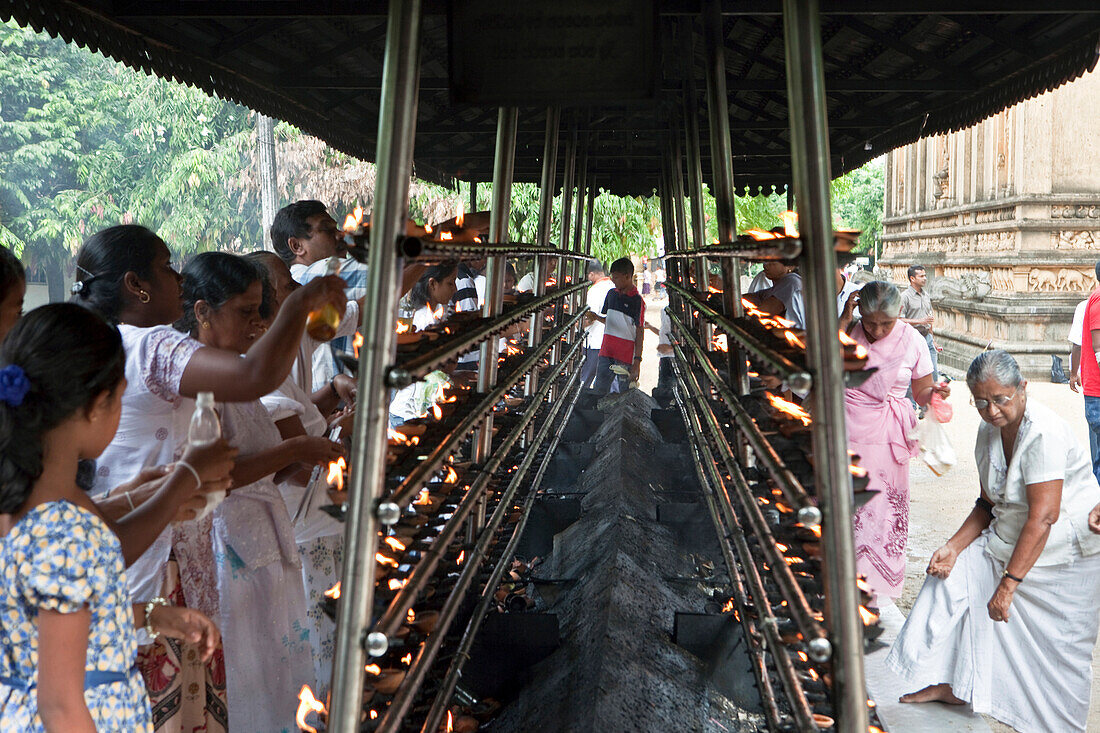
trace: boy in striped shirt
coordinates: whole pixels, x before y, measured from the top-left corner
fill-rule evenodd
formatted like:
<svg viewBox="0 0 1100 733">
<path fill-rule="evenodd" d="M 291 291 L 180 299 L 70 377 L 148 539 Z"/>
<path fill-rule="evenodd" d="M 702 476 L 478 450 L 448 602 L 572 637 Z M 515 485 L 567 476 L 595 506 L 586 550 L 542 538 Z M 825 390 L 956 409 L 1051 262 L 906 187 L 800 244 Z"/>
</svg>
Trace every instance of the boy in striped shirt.
<svg viewBox="0 0 1100 733">
<path fill-rule="evenodd" d="M 643 321 L 645 305 L 633 282 L 634 268 L 629 258 L 620 258 L 611 264 L 608 274 L 616 287 L 608 292 L 603 307 L 604 316 L 588 311 L 589 322 L 598 321 L 604 324 L 604 333 L 600 349 L 594 391 L 601 393 L 628 391 L 630 381 L 638 381 L 644 332 Z M 614 372 L 613 367 L 620 367 Z"/>
</svg>

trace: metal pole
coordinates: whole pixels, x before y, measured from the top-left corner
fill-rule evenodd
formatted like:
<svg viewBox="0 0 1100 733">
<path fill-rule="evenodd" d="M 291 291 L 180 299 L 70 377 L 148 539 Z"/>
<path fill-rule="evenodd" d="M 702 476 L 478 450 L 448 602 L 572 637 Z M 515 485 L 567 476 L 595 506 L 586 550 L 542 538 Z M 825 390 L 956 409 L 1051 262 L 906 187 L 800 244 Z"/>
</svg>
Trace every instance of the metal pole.
<svg viewBox="0 0 1100 733">
<path fill-rule="evenodd" d="M 586 217 L 584 247 L 585 254 L 591 256 L 592 252 L 593 219 L 594 213 L 594 204 L 596 196 L 596 186 L 595 165 L 593 161 L 592 170 L 589 176 L 589 181 L 587 185 L 588 191 L 588 197 L 586 209 Z"/>
<path fill-rule="evenodd" d="M 561 207 L 561 226 L 559 244 L 560 249 L 567 249 L 569 240 L 573 202 L 576 158 L 578 134 L 574 124 L 566 144 Z M 559 287 L 563 284 L 565 272 L 565 261 L 559 257 L 555 278 L 558 283 Z M 556 325 L 564 321 L 564 299 L 554 308 Z M 558 361 L 560 350 L 559 346 L 555 345 L 550 354 L 550 364 L 555 365 Z M 556 399 L 557 393 L 552 390 L 550 399 Z"/>
<path fill-rule="evenodd" d="M 495 152 L 489 237 L 492 242 L 507 242 L 509 236 L 508 229 L 518 118 L 518 109 L 513 107 L 503 107 L 499 109 Z M 486 296 L 482 311 L 483 318 L 491 318 L 499 314 L 502 306 L 504 276 L 506 267 L 506 258 L 501 256 L 488 257 L 486 269 Z M 496 382 L 498 352 L 498 338 L 494 336 L 481 343 L 478 379 L 478 390 L 483 394 L 488 392 Z M 492 412 L 487 415 L 480 431 L 473 460 L 475 464 L 482 464 L 491 452 L 492 438 Z"/>
<path fill-rule="evenodd" d="M 418 98 L 421 0 L 392 0 L 389 6 L 377 140 L 377 185 L 372 217 L 372 246 L 369 252 L 369 269 L 360 330 L 364 337 L 359 370 L 360 403 L 352 440 L 344 567 L 341 577 L 341 596 L 338 609 L 330 711 L 327 730 L 341 733 L 359 731 L 365 675 L 365 652 L 382 655 L 389 644 L 383 634 L 363 636 L 370 623 L 373 609 L 379 515 L 385 513 L 387 521 L 396 521 L 395 507 L 377 504 L 384 491 L 389 392 L 386 375 L 395 354 L 394 320 L 397 306 L 398 270 L 397 239 L 404 234 Z"/>
<path fill-rule="evenodd" d="M 277 169 L 274 136 L 274 119 L 265 115 L 258 114 L 256 123 L 259 164 L 263 240 L 265 249 L 271 250 L 273 246 L 268 235 L 275 215 L 278 203 L 277 186 Z"/>
<path fill-rule="evenodd" d="M 869 720 L 862 654 L 863 634 L 860 620 L 852 521 L 852 489 L 848 464 L 840 346 L 836 335 L 835 282 L 835 258 L 830 203 L 830 163 L 818 0 L 783 0 L 783 11 L 793 179 L 803 246 L 808 334 L 808 361 L 813 374 L 812 411 L 814 420 L 813 441 L 816 485 L 823 515 L 822 531 L 827 612 L 833 650 L 834 689 L 839 730 L 853 733 L 867 731 Z"/>
<path fill-rule="evenodd" d="M 546 124 L 540 184 L 540 205 L 536 244 L 545 247 L 550 246 L 550 241 L 555 190 L 560 119 L 560 107 L 548 107 L 546 114 Z M 537 256 L 534 259 L 534 293 L 537 298 L 545 293 L 546 268 L 546 258 Z M 529 327 L 528 346 L 533 347 L 541 341 L 544 316 L 542 311 L 537 311 L 531 317 Z M 525 395 L 532 395 L 537 388 L 538 378 L 538 370 L 532 370 L 525 382 Z"/>
<path fill-rule="evenodd" d="M 470 196 L 469 209 L 471 213 L 478 211 L 478 204 L 477 200 L 478 190 L 478 182 L 475 180 L 470 182 Z"/>
<path fill-rule="evenodd" d="M 717 235 L 721 244 L 733 242 L 736 235 L 736 213 L 734 201 L 734 185 L 726 78 L 724 34 L 720 0 L 705 0 L 703 8 L 703 26 L 705 30 L 705 49 L 708 117 L 711 146 L 711 158 L 713 193 L 716 203 Z M 734 259 L 722 262 L 723 288 L 727 318 L 738 318 L 744 315 L 740 289 L 740 262 Z M 729 349 L 730 380 L 739 394 L 748 394 L 748 379 L 743 357 L 731 342 Z"/>
<path fill-rule="evenodd" d="M 699 249 L 705 246 L 706 233 L 702 189 L 702 173 L 698 118 L 696 111 L 695 89 L 691 83 L 687 82 L 684 89 L 683 112 L 685 126 L 684 131 L 686 140 L 688 193 L 690 197 L 691 219 L 694 247 Z M 700 283 L 699 291 L 705 293 L 709 291 L 709 264 L 706 258 L 695 258 L 696 268 L 696 279 Z M 709 351 L 712 342 L 710 325 L 703 319 L 699 319 L 698 330 L 701 345 Z"/>
<path fill-rule="evenodd" d="M 586 185 L 588 181 L 588 140 L 587 134 L 581 144 L 582 154 L 576 178 L 577 186 L 576 203 L 574 221 L 574 233 L 571 247 L 562 247 L 578 252 L 582 251 L 581 246 L 584 227 L 584 214 L 587 201 Z M 572 282 L 577 283 L 582 280 L 586 272 L 585 263 L 581 260 L 571 260 L 568 267 L 572 272 Z M 575 313 L 585 300 L 583 293 L 578 293 L 570 298 L 572 306 L 570 311 Z"/>
</svg>

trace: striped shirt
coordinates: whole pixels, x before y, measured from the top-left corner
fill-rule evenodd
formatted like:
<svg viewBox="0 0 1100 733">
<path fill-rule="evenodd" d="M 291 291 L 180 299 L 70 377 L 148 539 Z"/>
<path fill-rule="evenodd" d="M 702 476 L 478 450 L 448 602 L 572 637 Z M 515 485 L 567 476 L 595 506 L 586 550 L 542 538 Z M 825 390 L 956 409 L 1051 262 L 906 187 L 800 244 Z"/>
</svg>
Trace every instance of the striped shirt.
<svg viewBox="0 0 1100 733">
<path fill-rule="evenodd" d="M 484 276 L 464 263 L 459 263 L 456 281 L 456 292 L 451 301 L 455 312 L 475 312 L 480 310 L 483 298 L 478 288 L 478 280 L 484 281 Z M 463 354 L 458 357 L 456 369 L 460 371 L 476 371 L 479 363 L 479 347 Z"/>
<path fill-rule="evenodd" d="M 644 302 L 637 289 L 632 287 L 630 291 L 625 292 L 617 288 L 609 291 L 604 303 L 603 310 L 605 314 L 604 333 L 600 350 L 600 357 L 607 357 L 624 364 L 633 364 L 634 348 L 638 328 L 645 308 Z"/>
</svg>

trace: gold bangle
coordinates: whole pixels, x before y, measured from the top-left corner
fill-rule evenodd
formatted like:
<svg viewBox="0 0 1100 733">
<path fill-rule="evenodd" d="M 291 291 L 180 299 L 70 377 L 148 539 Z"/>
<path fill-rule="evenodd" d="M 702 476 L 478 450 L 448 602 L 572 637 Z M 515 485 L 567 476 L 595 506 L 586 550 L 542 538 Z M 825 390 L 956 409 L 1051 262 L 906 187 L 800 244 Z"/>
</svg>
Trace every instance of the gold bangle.
<svg viewBox="0 0 1100 733">
<path fill-rule="evenodd" d="M 157 596 L 147 602 L 145 606 L 145 623 L 144 628 L 146 632 L 152 640 L 156 640 L 159 636 L 160 632 L 154 630 L 151 621 L 151 614 L 155 607 L 162 606 L 170 606 L 169 602 L 165 598 Z"/>
</svg>

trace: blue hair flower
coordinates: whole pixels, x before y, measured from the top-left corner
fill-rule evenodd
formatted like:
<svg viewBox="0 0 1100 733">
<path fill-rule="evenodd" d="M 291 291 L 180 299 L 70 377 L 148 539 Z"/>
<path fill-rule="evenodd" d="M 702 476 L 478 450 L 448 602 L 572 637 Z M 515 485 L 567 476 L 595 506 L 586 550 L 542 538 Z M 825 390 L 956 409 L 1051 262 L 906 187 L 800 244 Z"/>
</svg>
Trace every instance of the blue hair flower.
<svg viewBox="0 0 1100 733">
<path fill-rule="evenodd" d="M 30 383 L 23 369 L 15 363 L 0 369 L 0 401 L 14 407 L 20 406 L 30 388 Z"/>
</svg>

